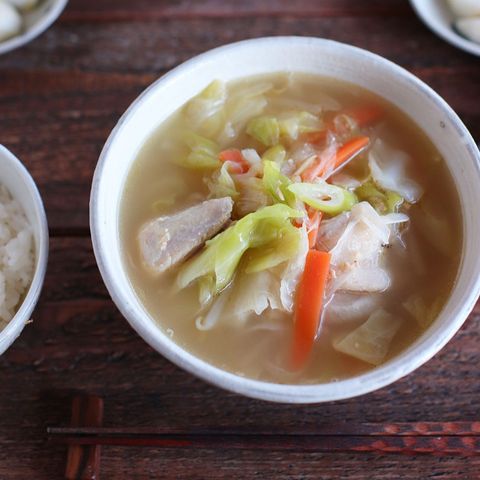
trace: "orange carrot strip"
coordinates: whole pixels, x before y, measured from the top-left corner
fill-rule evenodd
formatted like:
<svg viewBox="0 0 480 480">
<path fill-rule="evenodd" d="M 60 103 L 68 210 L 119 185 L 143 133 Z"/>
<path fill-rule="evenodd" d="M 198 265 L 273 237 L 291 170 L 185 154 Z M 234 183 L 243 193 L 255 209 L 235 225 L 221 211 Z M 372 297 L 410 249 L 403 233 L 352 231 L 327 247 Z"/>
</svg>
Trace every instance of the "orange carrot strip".
<svg viewBox="0 0 480 480">
<path fill-rule="evenodd" d="M 302 177 L 302 181 L 311 181 L 319 176 L 321 177 L 337 168 L 341 165 L 347 162 L 363 151 L 368 146 L 370 141 L 368 137 L 362 136 L 354 137 L 339 148 L 333 158 L 326 161 L 319 161 L 314 164 L 303 172 Z"/>
<path fill-rule="evenodd" d="M 385 112 L 380 106 L 371 104 L 369 105 L 362 105 L 343 110 L 341 113 L 353 118 L 359 127 L 365 127 L 377 122 L 383 117 Z"/>
<path fill-rule="evenodd" d="M 328 277 L 331 257 L 328 252 L 323 252 L 311 249 L 307 254 L 304 271 L 298 289 L 296 301 L 294 334 L 293 353 L 292 361 L 294 369 L 299 369 L 303 367 L 309 358 L 313 345 L 319 324 L 320 316 L 323 304 L 324 293 Z"/>
<path fill-rule="evenodd" d="M 360 128 L 369 126 L 381 120 L 384 116 L 385 112 L 380 106 L 370 104 L 368 105 L 361 105 L 346 109 L 341 110 L 335 114 L 338 115 L 345 115 L 352 118 Z M 325 142 L 329 130 L 335 132 L 335 130 L 332 117 L 326 122 L 324 130 L 306 133 L 304 137 L 305 141 L 312 144 L 319 144 Z"/>
<path fill-rule="evenodd" d="M 243 156 L 240 150 L 236 149 L 228 149 L 220 152 L 219 157 L 220 161 L 225 162 L 227 161 L 232 162 L 232 167 L 235 171 L 235 173 L 245 173 L 249 170 L 250 166 Z"/>
<path fill-rule="evenodd" d="M 338 167 L 351 159 L 360 153 L 369 145 L 370 141 L 368 137 L 364 136 L 360 136 L 358 137 L 354 137 L 347 142 L 339 148 L 336 155 L 335 160 L 334 168 L 338 168 Z"/>
</svg>

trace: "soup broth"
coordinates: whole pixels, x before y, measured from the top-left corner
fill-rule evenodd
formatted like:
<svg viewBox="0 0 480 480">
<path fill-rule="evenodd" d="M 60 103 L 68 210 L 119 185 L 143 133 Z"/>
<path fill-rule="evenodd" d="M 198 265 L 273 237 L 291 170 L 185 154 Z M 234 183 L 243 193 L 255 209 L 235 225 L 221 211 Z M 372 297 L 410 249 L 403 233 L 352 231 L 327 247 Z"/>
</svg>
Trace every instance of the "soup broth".
<svg viewBox="0 0 480 480">
<path fill-rule="evenodd" d="M 120 224 L 124 257 L 133 290 L 158 325 L 178 345 L 207 362 L 238 375 L 279 383 L 321 383 L 347 378 L 368 371 L 391 359 L 417 339 L 436 318 L 454 285 L 461 252 L 461 215 L 458 197 L 444 160 L 416 123 L 385 100 L 352 84 L 303 74 L 281 73 L 269 76 L 251 77 L 227 84 L 219 120 L 212 114 L 196 120 L 192 105 L 184 107 L 159 126 L 138 154 L 124 187 Z M 262 248 L 246 250 L 240 259 L 232 278 L 208 299 L 196 279 L 183 288 L 178 280 L 183 268 L 205 252 L 205 247 L 160 274 L 147 267 L 138 241 L 141 228 L 157 217 L 171 215 L 213 197 L 226 197 L 232 184 L 221 180 L 219 167 L 193 168 L 190 155 L 196 140 L 185 140 L 184 133 L 191 130 L 215 143 L 220 151 L 236 152 L 227 169 L 235 191 L 232 221 L 237 222 L 255 208 L 255 187 L 264 186 L 261 169 L 266 165 L 263 158 L 273 142 L 264 139 L 272 118 L 281 125 L 277 143 L 286 147 L 285 159 L 276 161 L 287 178 L 325 187 L 322 177 L 339 189 L 320 198 L 325 204 L 312 250 L 329 253 L 331 264 L 326 285 L 321 294 L 323 303 L 315 330 L 315 339 L 302 361 L 292 367 L 292 346 L 303 333 L 295 332 L 302 320 L 298 305 L 303 272 L 289 284 L 292 311 L 261 295 L 283 287 L 287 266 L 300 259 L 305 267 L 306 250 L 269 269 L 276 274 L 245 273 L 251 260 Z M 259 204 L 257 210 L 276 204 L 303 211 L 305 220 L 289 219 L 289 226 L 311 231 L 315 208 L 296 197 L 286 206 L 289 189 L 282 186 Z M 318 159 L 337 158 L 351 147 L 352 152 L 364 137 L 369 142 L 353 159 L 333 172 L 322 172 Z M 379 230 L 388 232 L 385 240 L 375 241 L 370 258 L 364 258 L 372 245 L 369 238 L 379 217 L 383 220 Z M 260 314 L 250 311 L 238 318 L 239 298 L 258 306 L 266 301 L 267 306 Z M 333 214 L 326 211 L 336 194 L 352 204 Z M 258 118 L 267 123 L 264 128 L 251 120 Z M 203 162 L 209 147 L 204 145 L 200 158 Z M 307 316 L 313 312 L 314 304 L 305 306 Z M 206 93 L 202 100 L 207 103 L 215 95 Z M 284 246 L 269 249 L 270 254 L 278 253 Z M 345 231 L 358 232 L 349 239 Z M 317 167 L 317 175 L 309 175 Z"/>
</svg>

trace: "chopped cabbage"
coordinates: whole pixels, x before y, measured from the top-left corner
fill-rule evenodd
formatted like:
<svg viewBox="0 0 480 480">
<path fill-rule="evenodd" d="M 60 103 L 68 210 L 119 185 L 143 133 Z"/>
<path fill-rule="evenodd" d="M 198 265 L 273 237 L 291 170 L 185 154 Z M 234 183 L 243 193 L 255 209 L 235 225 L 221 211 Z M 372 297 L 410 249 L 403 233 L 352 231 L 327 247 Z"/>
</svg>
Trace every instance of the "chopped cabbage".
<svg viewBox="0 0 480 480">
<path fill-rule="evenodd" d="M 223 145 L 229 144 L 233 140 L 242 132 L 249 120 L 261 114 L 267 105 L 267 99 L 262 95 L 255 97 L 248 97 L 241 96 L 230 101 L 226 109 L 226 115 L 228 119 L 219 137 L 219 143 Z"/>
<path fill-rule="evenodd" d="M 384 360 L 387 354 L 392 340 L 400 328 L 402 323 L 402 319 L 395 317 L 383 309 L 379 309 L 372 313 L 366 322 L 339 341 L 334 342 L 334 347 L 336 350 L 359 359 L 365 362 L 375 365 L 380 365 Z"/>
<path fill-rule="evenodd" d="M 297 197 L 308 205 L 318 210 L 333 216 L 345 211 L 350 210 L 357 200 L 353 193 L 340 187 L 326 183 L 323 179 L 318 179 L 316 183 L 294 183 L 287 188 Z"/>
<path fill-rule="evenodd" d="M 291 222 L 286 222 L 282 228 L 279 228 L 273 240 L 256 248 L 251 249 L 247 255 L 248 257 L 245 270 L 246 273 L 254 273 L 263 270 L 273 268 L 282 263 L 294 257 L 301 247 L 302 238 L 300 229 L 292 225 Z"/>
<path fill-rule="evenodd" d="M 248 122 L 246 133 L 254 138 L 266 146 L 270 147 L 278 144 L 280 135 L 280 129 L 278 120 L 274 117 L 270 116 L 263 116 L 254 118 Z"/>
<path fill-rule="evenodd" d="M 201 92 L 195 97 L 188 102 L 185 108 L 185 114 L 187 121 L 191 128 L 201 134 L 209 137 L 217 134 L 223 126 L 225 121 L 225 115 L 224 108 L 227 97 L 227 92 L 226 85 L 222 82 L 218 80 L 214 80 Z"/>
<path fill-rule="evenodd" d="M 330 177 L 329 181 L 333 184 L 344 188 L 353 190 L 360 186 L 361 182 L 356 178 L 348 174 L 343 171 L 339 171 Z"/>
<path fill-rule="evenodd" d="M 384 215 L 383 214 L 382 219 L 386 225 L 395 225 L 401 223 L 403 223 L 409 221 L 409 216 L 403 213 L 390 213 L 388 214 Z"/>
<path fill-rule="evenodd" d="M 291 140 L 297 140 L 300 134 L 322 130 L 323 124 L 319 118 L 315 115 L 306 111 L 301 111 L 299 112 L 291 112 L 283 114 L 278 118 L 278 122 L 281 135 Z"/>
<path fill-rule="evenodd" d="M 212 177 L 206 180 L 207 186 L 210 192 L 210 198 L 217 198 L 230 197 L 234 200 L 238 198 L 239 194 L 236 188 L 235 182 L 229 172 L 229 164 L 232 162 L 224 162 L 220 170 L 214 173 Z"/>
<path fill-rule="evenodd" d="M 266 192 L 263 184 L 262 179 L 249 175 L 238 175 L 236 178 L 237 187 L 240 195 L 235 203 L 235 211 L 237 215 L 242 217 L 247 214 L 255 212 L 260 209 L 271 204 L 270 197 Z"/>
<path fill-rule="evenodd" d="M 224 290 L 213 303 L 211 308 L 205 317 L 202 317 L 197 328 L 203 330 L 213 328 L 224 318 L 228 319 L 229 325 L 244 326 L 253 315 L 266 315 L 265 311 L 269 309 L 289 313 L 293 312 L 295 292 L 303 271 L 308 248 L 308 238 L 305 227 L 298 229 L 301 236 L 300 244 L 294 257 L 286 265 L 279 265 L 273 268 L 252 273 L 238 272 L 230 287 Z M 273 324 L 266 324 L 269 329 L 273 328 L 278 322 L 278 312 Z M 258 328 L 266 328 L 261 324 L 255 323 Z M 222 314 L 228 311 L 228 316 Z"/>
<path fill-rule="evenodd" d="M 308 235 L 305 226 L 296 230 L 300 232 L 300 240 L 298 245 L 298 249 L 295 255 L 288 263 L 281 273 L 280 296 L 282 305 L 287 312 L 293 312 L 295 294 L 298 284 L 303 273 L 307 254 L 309 249 L 309 244 Z"/>
<path fill-rule="evenodd" d="M 288 188 L 291 183 L 288 177 L 284 176 L 281 172 L 279 167 L 276 163 L 266 160 L 268 161 L 263 161 L 263 176 L 262 181 L 265 189 L 276 203 L 285 203 L 293 207 L 295 203 L 295 196 Z"/>
<path fill-rule="evenodd" d="M 250 315 L 254 313 L 259 316 L 268 308 L 279 310 L 283 309 L 280 298 L 280 280 L 276 271 L 268 270 L 263 270 L 253 273 L 242 273 L 237 276 L 232 286 L 232 296 L 228 306 L 230 314 L 234 317 L 234 321 L 243 323 L 244 324 Z"/>
<path fill-rule="evenodd" d="M 209 290 L 211 296 L 215 296 L 229 284 L 244 253 L 248 250 L 270 245 L 280 238 L 282 234 L 290 228 L 294 229 L 290 219 L 300 217 L 302 214 L 283 204 L 276 204 L 259 210 L 244 217 L 226 230 L 207 242 L 205 248 L 196 256 L 187 262 L 181 269 L 177 277 L 177 283 L 180 288 L 184 288 L 197 279 L 201 279 L 201 299 L 205 300 L 210 297 L 204 293 Z M 280 244 L 278 248 L 288 248 L 285 244 Z"/>
<path fill-rule="evenodd" d="M 329 296 L 338 290 L 365 291 L 365 292 L 382 291 L 388 288 L 390 284 L 390 277 L 380 264 L 383 255 L 384 245 L 388 244 L 390 236 L 390 229 L 383 217 L 378 214 L 368 202 L 361 202 L 352 208 L 347 225 L 339 224 L 338 229 L 342 232 L 335 246 L 331 251 L 332 281 L 329 286 Z"/>
<path fill-rule="evenodd" d="M 357 292 L 381 292 L 386 290 L 390 285 L 390 276 L 385 269 L 375 266 L 369 266 L 365 265 L 355 268 L 351 268 L 350 271 L 338 276 L 336 280 L 336 287 L 342 290 Z"/>
<path fill-rule="evenodd" d="M 372 180 L 368 180 L 358 187 L 356 188 L 355 193 L 360 200 L 364 200 L 371 204 L 379 214 L 384 214 L 396 212 L 404 200 L 402 196 L 392 190 L 384 191 L 377 187 Z"/>
<path fill-rule="evenodd" d="M 184 158 L 176 160 L 176 163 L 184 167 L 196 169 L 214 169 L 220 167 L 221 163 L 218 156 L 220 150 L 217 144 L 214 142 L 193 132 L 186 132 L 184 135 L 184 141 L 190 149 L 190 153 Z"/>
<path fill-rule="evenodd" d="M 437 251 L 446 256 L 450 256 L 451 254 L 454 241 L 451 226 L 446 218 L 440 216 L 439 212 L 435 211 L 432 205 L 427 204 L 422 201 L 422 203 L 417 211 L 419 218 L 415 225 L 423 236 Z"/>
<path fill-rule="evenodd" d="M 350 212 L 343 212 L 343 213 L 330 219 L 322 220 L 319 226 L 317 237 L 317 248 L 322 251 L 331 251 L 338 242 L 348 223 L 350 218 Z"/>
<path fill-rule="evenodd" d="M 385 191 L 392 191 L 397 193 L 407 201 L 411 203 L 415 203 L 419 200 L 423 193 L 421 186 L 413 180 L 406 177 L 405 169 L 409 159 L 408 155 L 399 150 L 395 150 L 389 147 L 382 141 L 377 139 L 369 154 L 369 166 L 371 175 L 375 183 Z"/>
<path fill-rule="evenodd" d="M 427 328 L 437 317 L 442 309 L 443 303 L 442 299 L 439 297 L 428 307 L 422 296 L 418 294 L 412 294 L 402 305 L 413 317 L 421 328 Z"/>
<path fill-rule="evenodd" d="M 255 149 L 251 148 L 247 148 L 249 149 L 245 149 L 241 150 L 242 155 L 245 160 L 251 165 L 249 166 L 255 166 L 260 164 L 262 159 L 261 158 Z"/>
<path fill-rule="evenodd" d="M 262 156 L 262 160 L 266 161 L 270 161 L 275 163 L 281 167 L 286 159 L 286 151 L 283 146 L 279 144 L 266 150 Z"/>
<path fill-rule="evenodd" d="M 215 299 L 209 309 L 206 315 L 200 315 L 196 318 L 195 323 L 198 330 L 204 331 L 208 331 L 217 326 L 223 315 L 225 308 L 229 302 L 232 293 L 231 288 L 227 288 Z"/>
<path fill-rule="evenodd" d="M 325 320 L 325 326 L 357 326 L 361 323 L 380 307 L 382 298 L 381 294 L 341 292 L 337 292 L 329 303 L 325 307 L 323 313 Z"/>
<path fill-rule="evenodd" d="M 275 271 L 266 270 L 250 274 L 242 273 L 238 273 L 230 286 L 222 291 L 214 300 L 205 315 L 200 315 L 196 321 L 196 327 L 200 330 L 209 330 L 218 326 L 220 322 L 228 320 L 228 326 L 243 327 L 253 314 L 260 315 L 268 308 L 279 310 L 283 310 L 280 298 L 280 280 Z"/>
</svg>

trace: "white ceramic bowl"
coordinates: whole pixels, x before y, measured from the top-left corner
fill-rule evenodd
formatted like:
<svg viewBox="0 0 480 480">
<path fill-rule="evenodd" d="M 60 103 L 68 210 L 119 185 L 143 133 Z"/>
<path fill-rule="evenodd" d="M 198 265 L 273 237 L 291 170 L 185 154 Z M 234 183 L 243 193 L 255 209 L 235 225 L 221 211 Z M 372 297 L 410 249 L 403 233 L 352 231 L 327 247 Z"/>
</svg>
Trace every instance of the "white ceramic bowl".
<svg viewBox="0 0 480 480">
<path fill-rule="evenodd" d="M 445 0 L 410 0 L 413 7 L 417 14 L 426 25 L 434 32 L 448 42 L 456 47 L 473 54 L 480 56 L 480 44 L 467 39 L 455 31 L 453 24 L 456 18 Z"/>
<path fill-rule="evenodd" d="M 68 2 L 68 0 L 42 0 L 39 6 L 23 14 L 25 25 L 21 34 L 4 41 L 0 41 L 0 55 L 20 47 L 28 43 L 38 36 L 50 27 L 53 23 L 60 15 Z"/>
<path fill-rule="evenodd" d="M 90 220 L 94 250 L 101 273 L 114 302 L 136 331 L 155 349 L 174 363 L 209 382 L 226 389 L 252 397 L 280 402 L 307 403 L 336 400 L 356 396 L 382 387 L 413 371 L 439 351 L 460 327 L 473 307 L 480 292 L 478 242 L 480 231 L 480 217 L 476 209 L 480 203 L 480 162 L 479 153 L 468 131 L 453 110 L 430 88 L 404 69 L 376 55 L 354 47 L 327 40 L 301 37 L 273 37 L 245 41 L 218 48 L 187 61 L 164 76 L 147 89 L 129 108 L 111 134 L 101 154 L 94 177 L 90 205 Z M 194 356 L 177 345 L 157 327 L 154 320 L 136 296 L 125 269 L 120 249 L 119 226 L 119 207 L 125 180 L 140 148 L 159 125 L 172 113 L 216 78 L 227 81 L 243 76 L 271 73 L 277 71 L 306 72 L 346 80 L 371 90 L 388 99 L 413 118 L 434 142 L 447 161 L 461 196 L 464 241 L 461 268 L 452 295 L 440 316 L 423 336 L 396 358 L 374 370 L 347 380 L 317 385 L 282 385 L 247 379 L 222 370 Z"/>
<path fill-rule="evenodd" d="M 47 265 L 49 237 L 46 216 L 41 197 L 33 179 L 20 161 L 2 145 L 0 145 L 0 184 L 6 186 L 10 193 L 21 205 L 29 221 L 33 228 L 35 248 L 35 265 L 34 274 L 31 284 L 22 304 L 13 318 L 4 329 L 0 331 L 0 355 L 10 346 L 19 335 L 30 318 L 40 294 L 44 279 Z"/>
</svg>

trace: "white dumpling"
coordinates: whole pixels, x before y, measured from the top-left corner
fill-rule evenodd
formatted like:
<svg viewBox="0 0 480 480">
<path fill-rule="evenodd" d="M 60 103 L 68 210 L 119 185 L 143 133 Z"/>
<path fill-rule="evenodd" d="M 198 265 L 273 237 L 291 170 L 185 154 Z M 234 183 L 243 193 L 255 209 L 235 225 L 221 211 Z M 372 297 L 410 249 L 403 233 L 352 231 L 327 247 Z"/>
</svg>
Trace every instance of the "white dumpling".
<svg viewBox="0 0 480 480">
<path fill-rule="evenodd" d="M 5 0 L 9 3 L 19 9 L 24 11 L 32 9 L 34 7 L 38 4 L 38 0 Z"/>
<path fill-rule="evenodd" d="M 0 0 L 0 42 L 14 36 L 20 33 L 22 25 L 22 20 L 20 15 L 11 5 L 7 3 L 2 0 Z"/>
<path fill-rule="evenodd" d="M 457 31 L 467 38 L 475 42 L 480 43 L 480 15 L 479 17 L 467 18 L 463 18 L 456 21 L 455 24 Z"/>
<path fill-rule="evenodd" d="M 460 17 L 467 17 L 471 16 L 480 15 L 480 0 L 449 0 L 450 7 L 454 14 Z"/>
</svg>

